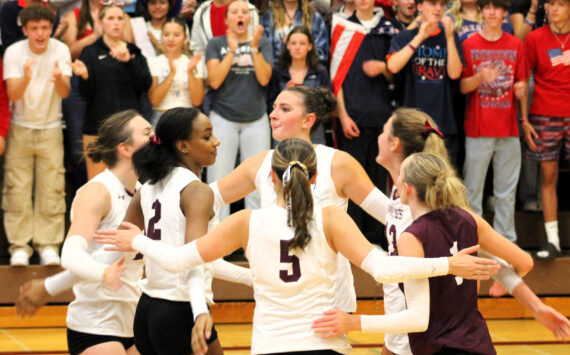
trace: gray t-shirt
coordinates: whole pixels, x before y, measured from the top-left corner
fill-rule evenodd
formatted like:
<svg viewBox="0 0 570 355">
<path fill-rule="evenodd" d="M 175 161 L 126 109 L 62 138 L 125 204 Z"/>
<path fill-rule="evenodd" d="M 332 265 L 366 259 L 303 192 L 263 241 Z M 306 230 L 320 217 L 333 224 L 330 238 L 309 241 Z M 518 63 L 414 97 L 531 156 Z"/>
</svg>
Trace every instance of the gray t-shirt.
<svg viewBox="0 0 570 355">
<path fill-rule="evenodd" d="M 252 55 L 250 49 L 250 42 L 241 43 L 236 51 L 230 71 L 222 84 L 218 89 L 213 91 L 213 95 L 212 110 L 216 111 L 221 116 L 231 121 L 240 122 L 250 122 L 261 118 L 266 112 L 266 87 L 259 84 L 255 75 Z M 206 51 L 206 62 L 212 59 L 219 59 L 221 62 L 229 50 L 225 34 L 224 36 L 212 38 L 208 43 Z M 259 45 L 259 49 L 267 63 L 272 63 L 272 51 L 270 42 L 266 37 L 262 37 Z"/>
</svg>

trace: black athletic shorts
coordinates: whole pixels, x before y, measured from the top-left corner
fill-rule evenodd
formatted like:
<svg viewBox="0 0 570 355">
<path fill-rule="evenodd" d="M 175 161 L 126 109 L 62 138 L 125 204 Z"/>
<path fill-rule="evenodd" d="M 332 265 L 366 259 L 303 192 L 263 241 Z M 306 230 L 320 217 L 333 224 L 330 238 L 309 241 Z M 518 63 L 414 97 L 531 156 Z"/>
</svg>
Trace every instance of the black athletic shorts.
<svg viewBox="0 0 570 355">
<path fill-rule="evenodd" d="M 302 351 L 286 352 L 278 353 L 264 354 L 265 355 L 338 355 L 341 353 L 331 350 L 326 350 L 321 350 Z"/>
<path fill-rule="evenodd" d="M 72 355 L 76 355 L 82 353 L 87 349 L 93 346 L 104 343 L 111 342 L 117 342 L 121 343 L 126 350 L 130 348 L 134 343 L 134 337 L 127 337 L 129 338 L 106 335 L 99 335 L 80 332 L 75 331 L 67 328 L 67 340 L 69 353 Z"/>
<path fill-rule="evenodd" d="M 471 352 L 457 349 L 444 347 L 437 352 L 432 355 L 476 355 L 476 353 Z"/>
<path fill-rule="evenodd" d="M 194 325 L 192 310 L 189 302 L 179 302 L 156 298 L 153 298 L 143 293 L 138 303 L 135 315 L 134 326 L 135 343 L 138 350 L 142 355 L 153 355 L 157 354 L 172 355 L 187 355 L 192 353 L 191 346 L 191 332 Z M 215 327 L 212 327 L 212 333 L 210 339 L 207 340 L 208 345 L 216 340 L 218 337 Z"/>
</svg>

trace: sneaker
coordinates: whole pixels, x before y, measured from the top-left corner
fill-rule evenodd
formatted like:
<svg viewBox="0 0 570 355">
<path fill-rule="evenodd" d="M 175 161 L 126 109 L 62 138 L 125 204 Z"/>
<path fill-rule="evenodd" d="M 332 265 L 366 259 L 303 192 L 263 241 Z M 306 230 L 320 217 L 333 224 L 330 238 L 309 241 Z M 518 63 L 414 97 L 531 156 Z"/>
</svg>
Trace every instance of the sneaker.
<svg viewBox="0 0 570 355">
<path fill-rule="evenodd" d="M 557 249 L 555 245 L 549 242 L 548 242 L 540 248 L 536 253 L 535 257 L 538 259 L 545 260 L 552 260 L 562 255 L 560 251 Z"/>
<path fill-rule="evenodd" d="M 50 248 L 44 248 L 40 253 L 40 264 L 43 265 L 49 266 L 54 265 L 60 265 L 61 261 L 59 256 L 57 252 L 54 249 Z"/>
<path fill-rule="evenodd" d="M 10 260 L 10 265 L 13 266 L 28 266 L 29 264 L 29 257 L 28 253 L 23 250 L 18 250 L 13 253 L 12 254 Z"/>
</svg>

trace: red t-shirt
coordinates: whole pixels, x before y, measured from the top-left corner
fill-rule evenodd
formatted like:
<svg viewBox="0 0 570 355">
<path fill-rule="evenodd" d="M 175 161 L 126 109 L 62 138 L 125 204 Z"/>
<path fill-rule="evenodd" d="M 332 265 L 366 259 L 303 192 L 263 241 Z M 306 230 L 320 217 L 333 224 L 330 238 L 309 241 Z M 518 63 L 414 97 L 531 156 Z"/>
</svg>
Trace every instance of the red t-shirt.
<svg viewBox="0 0 570 355">
<path fill-rule="evenodd" d="M 569 34 L 560 35 L 556 35 L 552 32 L 549 26 L 544 26 L 531 32 L 527 37 L 525 41 L 525 50 L 529 69 L 534 71 L 534 77 L 535 83 L 533 100 L 530 110 L 530 114 L 553 117 L 570 117 L 570 40 L 566 42 L 565 48 L 563 51 L 560 42 L 564 42 Z M 556 40 L 555 36 L 561 41 Z"/>
<path fill-rule="evenodd" d="M 212 33 L 214 37 L 226 35 L 227 27 L 225 20 L 226 11 L 229 4 L 219 7 L 212 2 L 210 10 L 210 20 L 212 29 Z"/>
<path fill-rule="evenodd" d="M 503 32 L 502 36 L 497 41 L 488 41 L 477 32 L 462 43 L 465 62 L 462 75 L 463 78 L 471 77 L 481 70 L 481 65 L 491 65 L 499 71 L 499 77 L 492 83 L 481 82 L 478 88 L 467 96 L 467 105 L 465 119 L 465 133 L 467 137 L 507 137 L 518 136 L 517 113 L 516 99 L 513 88 L 514 83 L 528 79 L 523 43 L 513 35 Z"/>
</svg>

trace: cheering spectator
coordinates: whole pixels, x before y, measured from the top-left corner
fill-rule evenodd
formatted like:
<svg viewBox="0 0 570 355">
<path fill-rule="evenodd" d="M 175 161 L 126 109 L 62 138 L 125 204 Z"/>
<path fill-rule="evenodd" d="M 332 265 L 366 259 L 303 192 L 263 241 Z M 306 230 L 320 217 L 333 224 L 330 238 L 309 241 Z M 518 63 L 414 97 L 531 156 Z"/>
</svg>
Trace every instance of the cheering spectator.
<svg viewBox="0 0 570 355">
<path fill-rule="evenodd" d="M 28 245 L 31 239 L 40 254 L 41 263 L 45 265 L 56 265 L 60 263 L 58 248 L 64 234 L 65 200 L 64 196 L 63 139 L 61 123 L 61 100 L 69 95 L 71 70 L 64 64 L 71 60 L 69 50 L 63 43 L 50 38 L 55 17 L 51 10 L 41 5 L 30 5 L 21 11 L 20 16 L 23 31 L 28 39 L 15 43 L 7 48 L 4 59 L 4 79 L 6 80 L 8 97 L 13 104 L 11 127 L 9 134 L 4 167 L 5 171 L 3 195 L 4 226 L 10 246 L 11 265 L 28 265 L 32 250 Z"/>
</svg>

